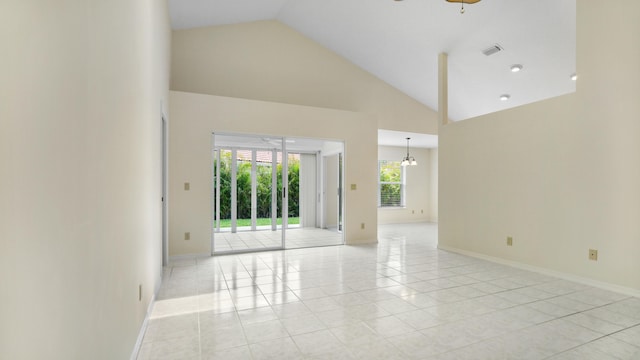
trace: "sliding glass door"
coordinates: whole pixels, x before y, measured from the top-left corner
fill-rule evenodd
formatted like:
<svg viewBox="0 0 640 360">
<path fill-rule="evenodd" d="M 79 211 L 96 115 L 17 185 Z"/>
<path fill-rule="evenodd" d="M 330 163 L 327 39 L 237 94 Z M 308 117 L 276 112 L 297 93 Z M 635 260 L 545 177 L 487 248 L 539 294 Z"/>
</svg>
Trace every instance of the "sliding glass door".
<svg viewBox="0 0 640 360">
<path fill-rule="evenodd" d="M 282 249 L 284 236 L 282 212 L 286 194 L 282 185 L 286 180 L 286 163 L 283 163 L 283 140 L 279 138 L 271 138 L 263 141 L 252 136 L 226 135 L 214 134 L 213 163 L 213 198 L 214 230 L 212 248 L 214 253 Z"/>
<path fill-rule="evenodd" d="M 342 143 L 333 141 L 266 136 L 213 133 L 212 211 L 213 215 L 212 254 L 343 244 L 341 223 L 342 205 L 342 165 L 341 160 Z M 329 151 L 335 153 L 330 156 L 332 160 L 329 170 L 323 167 L 323 153 Z M 328 202 L 323 195 L 327 182 L 333 195 Z M 322 221 L 326 218 L 325 203 L 331 208 L 331 221 Z"/>
</svg>

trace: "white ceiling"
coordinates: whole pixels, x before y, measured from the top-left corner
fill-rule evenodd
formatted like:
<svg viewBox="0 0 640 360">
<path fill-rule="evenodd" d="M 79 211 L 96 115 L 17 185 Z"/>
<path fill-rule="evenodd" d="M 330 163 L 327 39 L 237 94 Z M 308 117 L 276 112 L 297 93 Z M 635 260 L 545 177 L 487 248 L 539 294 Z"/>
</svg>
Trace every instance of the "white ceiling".
<svg viewBox="0 0 640 360">
<path fill-rule="evenodd" d="M 484 0 L 472 5 L 467 4 L 465 14 L 460 13 L 460 5 L 443 0 L 238 0 L 169 0 L 172 28 L 177 29 L 265 20 L 278 20 L 335 52 L 434 110 L 438 110 L 438 53 L 448 52 L 449 64 L 449 117 L 457 121 L 565 94 L 575 91 L 575 83 L 569 79 L 575 71 L 576 0 Z M 487 57 L 480 51 L 499 43 L 505 50 Z M 512 73 L 509 68 L 514 64 L 521 64 L 525 67 L 520 73 Z M 499 101 L 503 93 L 511 96 L 508 101 Z"/>
</svg>

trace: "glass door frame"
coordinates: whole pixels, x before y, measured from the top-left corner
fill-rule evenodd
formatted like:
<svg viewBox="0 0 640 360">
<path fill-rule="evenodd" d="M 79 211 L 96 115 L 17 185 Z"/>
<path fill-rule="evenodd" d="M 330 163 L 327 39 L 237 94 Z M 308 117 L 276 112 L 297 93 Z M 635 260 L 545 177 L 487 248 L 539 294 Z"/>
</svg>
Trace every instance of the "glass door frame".
<svg viewBox="0 0 640 360">
<path fill-rule="evenodd" d="M 268 136 L 273 140 L 277 139 L 281 144 L 263 148 L 242 145 L 234 146 L 216 145 L 216 136 L 247 138 L 263 138 L 259 135 L 241 134 L 221 132 L 212 132 L 212 174 L 214 179 L 211 183 L 211 206 L 213 222 L 211 228 L 211 255 L 264 251 L 281 250 L 285 248 L 286 229 L 288 224 L 288 163 L 285 137 L 279 137 Z M 231 234 L 237 233 L 237 150 L 251 151 L 251 204 L 251 231 L 257 231 L 257 217 L 255 205 L 257 201 L 257 177 L 256 156 L 258 151 L 270 151 L 272 155 L 271 219 L 271 231 L 278 231 L 277 218 L 277 205 L 280 200 L 282 217 L 280 246 L 217 251 L 215 249 L 215 234 L 220 233 L 220 170 L 221 150 L 231 150 L 231 161 Z M 277 161 L 278 153 L 281 153 L 282 179 L 282 195 L 278 199 L 277 170 Z"/>
<path fill-rule="evenodd" d="M 212 256 L 239 253 L 292 249 L 309 247 L 341 245 L 345 244 L 345 178 L 344 174 L 346 146 L 343 140 L 281 136 L 225 132 L 212 132 L 211 159 L 211 188 L 210 243 Z M 323 235 L 319 243 L 301 241 L 297 234 L 289 232 L 292 239 L 287 239 L 289 227 L 289 199 L 291 191 L 289 181 L 289 158 L 290 154 L 315 154 L 316 202 L 316 229 L 329 230 L 326 226 L 326 210 L 328 205 L 325 194 L 328 169 L 323 159 L 332 156 L 336 156 L 333 179 L 337 192 L 335 233 L 339 234 L 339 241 L 330 244 Z M 237 178 L 238 164 L 250 157 L 251 161 L 250 209 L 251 225 L 241 229 L 240 233 L 280 231 L 282 233 L 263 236 L 234 237 L 238 232 L 238 187 Z M 257 167 L 270 162 L 264 154 L 258 155 L 262 151 L 271 152 L 271 200 L 270 204 L 271 228 L 267 227 L 261 228 L 257 223 L 258 217 L 266 215 L 266 209 L 260 210 L 257 205 L 266 203 L 258 201 L 258 196 L 267 192 L 258 192 L 258 183 L 266 186 L 268 175 Z M 233 214 L 234 220 L 227 230 L 221 232 L 220 221 L 221 199 L 226 202 L 235 203 Z M 226 197 L 221 195 L 220 172 L 221 160 L 229 161 L 228 175 L 231 188 Z M 278 200 L 280 202 L 282 224 L 278 227 Z M 278 159 L 280 154 L 281 178 L 277 175 Z M 221 157 L 222 150 L 228 150 L 231 154 L 224 158 Z M 250 151 L 245 155 L 238 155 L 239 151 Z M 241 217 L 246 218 L 248 213 L 243 210 Z M 248 170 L 245 166 L 242 170 L 245 177 Z M 248 191 L 247 185 L 244 181 L 243 191 Z M 234 181 L 230 181 L 233 168 Z M 301 186 L 298 182 L 298 196 Z M 232 201 L 231 190 L 235 193 Z M 298 197 L 298 206 L 302 206 Z M 300 228 L 301 233 L 307 229 Z"/>
</svg>

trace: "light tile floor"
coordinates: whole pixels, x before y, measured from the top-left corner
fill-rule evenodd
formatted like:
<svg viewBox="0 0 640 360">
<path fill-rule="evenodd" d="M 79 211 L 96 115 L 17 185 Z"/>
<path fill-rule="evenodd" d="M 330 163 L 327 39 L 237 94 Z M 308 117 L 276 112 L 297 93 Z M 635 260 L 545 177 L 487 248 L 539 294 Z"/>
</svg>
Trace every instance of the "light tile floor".
<svg viewBox="0 0 640 360">
<path fill-rule="evenodd" d="M 282 230 L 273 231 L 269 229 L 262 229 L 255 231 L 240 231 L 235 233 L 227 232 L 220 232 L 214 233 L 214 248 L 215 252 L 259 250 L 269 248 L 282 247 Z M 322 246 L 339 245 L 343 243 L 342 237 L 342 233 L 332 230 L 317 228 L 290 228 L 286 230 L 286 243 L 285 245 L 286 249 Z"/>
<path fill-rule="evenodd" d="M 435 249 L 438 228 L 432 224 L 380 226 L 378 246 L 340 246 L 234 255 L 180 261 L 165 269 L 165 277 L 151 316 L 138 359 L 523 359 L 640 359 L 640 299 L 547 276 Z"/>
</svg>

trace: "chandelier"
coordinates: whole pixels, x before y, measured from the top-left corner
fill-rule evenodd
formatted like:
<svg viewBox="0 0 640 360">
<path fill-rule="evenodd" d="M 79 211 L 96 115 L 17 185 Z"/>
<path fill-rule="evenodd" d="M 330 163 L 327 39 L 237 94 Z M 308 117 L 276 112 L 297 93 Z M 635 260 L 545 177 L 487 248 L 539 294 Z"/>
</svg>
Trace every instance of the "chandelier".
<svg viewBox="0 0 640 360">
<path fill-rule="evenodd" d="M 417 165 L 417 163 L 414 157 L 409 155 L 409 142 L 410 138 L 408 137 L 406 138 L 407 142 L 407 152 L 406 157 L 403 158 L 401 162 L 401 166 L 406 166 L 408 165 L 413 166 Z"/>
</svg>

